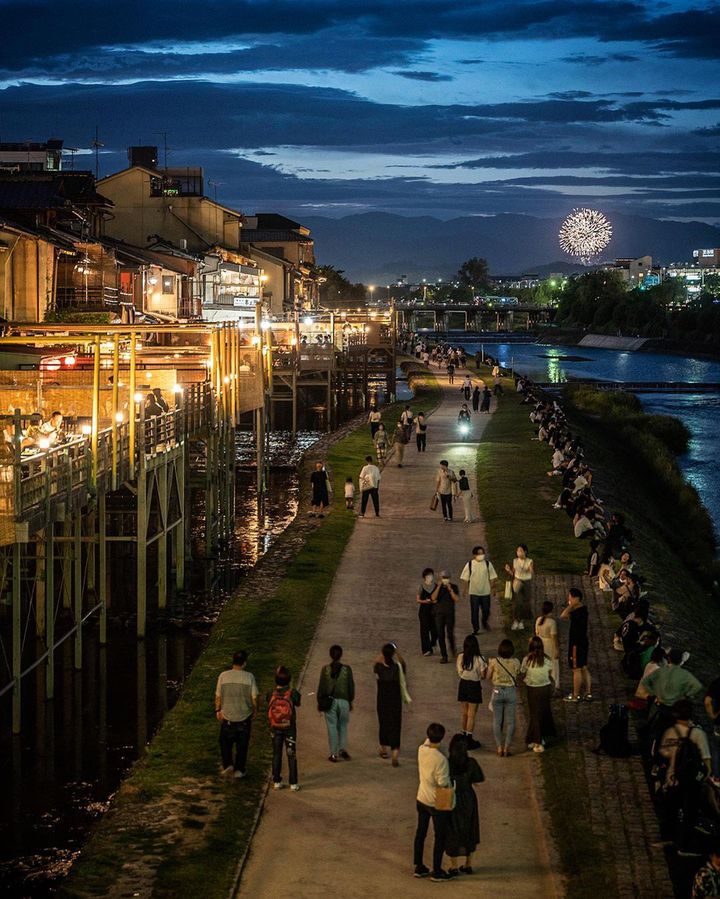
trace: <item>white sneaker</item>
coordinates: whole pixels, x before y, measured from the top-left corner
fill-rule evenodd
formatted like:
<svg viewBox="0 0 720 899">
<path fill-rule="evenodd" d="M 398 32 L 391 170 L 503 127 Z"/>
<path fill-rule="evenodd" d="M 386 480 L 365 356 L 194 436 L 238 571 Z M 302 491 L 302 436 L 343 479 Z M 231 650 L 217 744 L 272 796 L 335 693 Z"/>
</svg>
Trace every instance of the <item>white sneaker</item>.
<svg viewBox="0 0 720 899">
<path fill-rule="evenodd" d="M 221 769 L 220 774 L 222 776 L 232 776 L 234 770 L 233 766 L 228 766 L 228 767 Z"/>
<path fill-rule="evenodd" d="M 529 750 L 534 750 L 534 749 L 537 744 L 533 743 L 528 743 L 527 745 Z"/>
<path fill-rule="evenodd" d="M 518 628 L 518 623 L 517 621 L 513 621 L 511 625 L 511 629 L 512 631 L 516 631 Z"/>
<path fill-rule="evenodd" d="M 293 784 L 291 785 L 290 786 L 290 790 L 296 792 L 300 790 L 300 785 L 298 784 Z"/>
<path fill-rule="evenodd" d="M 525 627 L 524 622 L 520 621 L 521 622 L 518 622 L 517 630 L 521 631 L 525 629 Z"/>
<path fill-rule="evenodd" d="M 274 790 L 280 790 L 284 788 L 284 784 L 281 782 L 275 782 L 273 785 Z"/>
<path fill-rule="evenodd" d="M 234 773 L 234 778 L 237 779 L 241 779 L 245 777 L 246 776 L 246 772 L 238 770 L 237 769 Z"/>
</svg>

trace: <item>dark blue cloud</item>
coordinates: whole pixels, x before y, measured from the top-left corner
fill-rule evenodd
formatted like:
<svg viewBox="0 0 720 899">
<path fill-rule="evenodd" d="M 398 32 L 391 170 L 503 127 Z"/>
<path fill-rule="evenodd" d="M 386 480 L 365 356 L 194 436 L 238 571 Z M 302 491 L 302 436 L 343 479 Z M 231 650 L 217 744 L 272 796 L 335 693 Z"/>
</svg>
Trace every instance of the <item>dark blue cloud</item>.
<svg viewBox="0 0 720 899">
<path fill-rule="evenodd" d="M 429 82 L 434 82 L 453 81 L 452 76 L 430 71 L 418 71 L 408 70 L 406 71 L 394 71 L 392 74 L 408 79 L 413 80 Z"/>
</svg>

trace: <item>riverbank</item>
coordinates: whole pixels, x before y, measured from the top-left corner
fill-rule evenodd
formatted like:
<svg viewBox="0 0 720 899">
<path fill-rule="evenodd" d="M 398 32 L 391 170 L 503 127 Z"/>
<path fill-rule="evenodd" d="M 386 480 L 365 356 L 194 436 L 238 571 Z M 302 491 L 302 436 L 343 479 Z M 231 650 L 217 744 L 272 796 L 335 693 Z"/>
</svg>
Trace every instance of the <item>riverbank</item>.
<svg viewBox="0 0 720 899">
<path fill-rule="evenodd" d="M 537 333 L 538 342 L 551 345 L 588 346 L 613 349 L 618 349 L 624 352 L 653 353 L 710 360 L 720 360 L 720 349 L 701 345 L 694 341 L 686 341 L 670 338 L 644 337 L 618 337 L 619 343 L 614 347 L 610 342 L 618 335 L 607 335 L 600 333 L 590 333 L 581 329 L 557 327 L 540 327 Z M 580 342 L 589 338 L 592 342 L 583 344 Z M 623 345 L 626 341 L 631 342 L 630 346 Z M 643 341 L 638 345 L 631 345 L 637 341 Z"/>
<path fill-rule="evenodd" d="M 364 416 L 311 449 L 305 467 L 326 453 L 327 466 L 336 487 L 332 514 L 322 520 L 298 516 L 223 608 L 202 654 L 188 678 L 181 697 L 118 792 L 110 811 L 97 827 L 72 870 L 61 894 L 74 897 L 135 895 L 174 898 L 182 896 L 226 897 L 234 879 L 238 861 L 249 841 L 266 787 L 271 754 L 269 741 L 261 719 L 256 723 L 246 780 L 232 783 L 218 778 L 217 724 L 212 710 L 216 675 L 227 667 L 233 651 L 242 646 L 250 650 L 249 670 L 255 673 L 261 692 L 271 689 L 273 669 L 282 662 L 296 672 L 301 671 L 332 580 L 356 518 L 345 513 L 342 485 L 348 474 L 356 478 L 368 445 L 359 432 Z M 409 403 L 415 411 L 432 409 L 440 397 L 434 380 L 411 361 L 404 365 L 416 395 Z M 397 403 L 383 409 L 390 422 L 406 403 Z M 308 508 L 306 495 L 301 510 Z"/>
</svg>

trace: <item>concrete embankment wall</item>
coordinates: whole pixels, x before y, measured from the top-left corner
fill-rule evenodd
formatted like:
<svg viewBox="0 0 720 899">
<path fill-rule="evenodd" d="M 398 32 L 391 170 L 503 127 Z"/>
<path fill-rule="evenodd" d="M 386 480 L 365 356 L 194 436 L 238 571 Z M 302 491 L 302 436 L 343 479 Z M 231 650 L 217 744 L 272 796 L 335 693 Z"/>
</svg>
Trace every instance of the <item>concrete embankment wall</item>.
<svg viewBox="0 0 720 899">
<path fill-rule="evenodd" d="M 586 334 L 579 342 L 578 346 L 618 350 L 630 352 L 640 350 L 646 342 L 648 338 L 632 338 L 604 335 Z"/>
</svg>

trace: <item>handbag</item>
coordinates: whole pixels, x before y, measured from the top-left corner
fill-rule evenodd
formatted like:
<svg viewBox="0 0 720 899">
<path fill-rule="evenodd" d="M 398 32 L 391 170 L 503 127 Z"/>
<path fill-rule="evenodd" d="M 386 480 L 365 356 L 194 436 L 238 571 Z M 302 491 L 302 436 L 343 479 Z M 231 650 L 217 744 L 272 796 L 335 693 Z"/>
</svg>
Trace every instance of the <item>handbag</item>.
<svg viewBox="0 0 720 899">
<path fill-rule="evenodd" d="M 449 787 L 436 786 L 436 794 L 434 807 L 436 811 L 449 812 L 455 808 L 456 800 L 455 785 L 454 780 Z"/>
<path fill-rule="evenodd" d="M 438 507 L 439 503 L 439 498 L 437 493 L 434 493 L 431 500 L 430 505 L 430 511 L 436 511 Z"/>
<path fill-rule="evenodd" d="M 506 581 L 504 591 L 504 599 L 508 600 L 512 599 L 512 581 Z"/>
</svg>

